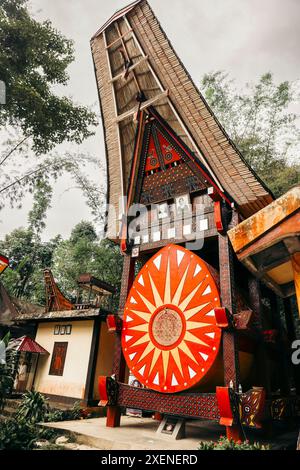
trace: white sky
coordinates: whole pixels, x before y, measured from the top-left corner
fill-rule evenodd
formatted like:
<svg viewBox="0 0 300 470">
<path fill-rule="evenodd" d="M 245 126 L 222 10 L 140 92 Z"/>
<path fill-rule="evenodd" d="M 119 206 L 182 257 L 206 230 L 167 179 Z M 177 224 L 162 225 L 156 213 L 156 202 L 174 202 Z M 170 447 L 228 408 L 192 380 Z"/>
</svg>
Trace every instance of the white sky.
<svg viewBox="0 0 300 470">
<path fill-rule="evenodd" d="M 300 0 L 150 0 L 149 2 L 183 62 L 198 85 L 203 73 L 215 70 L 226 70 L 241 85 L 250 80 L 256 79 L 265 71 L 273 71 L 276 80 L 295 80 L 300 78 L 300 57 L 299 53 L 300 33 Z M 32 10 L 38 19 L 50 19 L 55 27 L 61 31 L 65 36 L 74 40 L 76 59 L 69 69 L 70 81 L 64 92 L 67 96 L 72 96 L 76 102 L 87 105 L 96 105 L 98 99 L 89 43 L 90 37 L 116 10 L 131 2 L 124 0 L 31 0 Z M 44 238 L 47 239 L 59 233 L 64 237 L 68 237 L 72 228 L 79 220 L 92 218 L 79 190 L 73 189 L 66 191 L 73 183 L 66 177 L 56 185 L 52 208 L 49 212 Z M 28 195 L 21 210 L 5 208 L 0 215 L 0 237 L 17 227 L 26 225 L 27 214 L 31 206 L 31 199 Z M 96 136 L 86 141 L 79 150 L 88 150 L 104 161 L 104 143 L 100 123 Z"/>
</svg>

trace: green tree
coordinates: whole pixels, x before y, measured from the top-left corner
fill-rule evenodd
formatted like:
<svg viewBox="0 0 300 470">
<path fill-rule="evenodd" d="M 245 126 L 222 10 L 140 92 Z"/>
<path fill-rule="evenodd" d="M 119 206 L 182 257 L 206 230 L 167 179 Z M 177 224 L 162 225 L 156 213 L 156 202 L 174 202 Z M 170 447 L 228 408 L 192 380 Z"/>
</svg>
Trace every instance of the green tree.
<svg viewBox="0 0 300 470">
<path fill-rule="evenodd" d="M 27 229 L 21 228 L 16 230 L 5 236 L 4 240 L 0 241 L 0 251 L 8 256 L 12 263 L 12 269 L 8 269 L 1 275 L 1 280 L 11 295 L 20 298 L 43 305 L 45 301 L 45 290 L 43 272 L 44 268 L 51 268 L 58 283 L 63 292 L 71 298 L 75 297 L 77 285 L 76 280 L 81 273 L 89 273 L 116 287 L 116 294 L 114 298 L 113 306 L 116 310 L 118 303 L 118 295 L 120 288 L 122 269 L 122 257 L 118 246 L 106 239 L 100 241 L 92 223 L 83 221 L 74 227 L 68 240 L 62 240 L 59 235 L 48 242 L 42 242 L 36 231 L 36 224 Z"/>
<path fill-rule="evenodd" d="M 116 287 L 117 292 L 114 298 L 114 308 L 118 307 L 118 294 L 120 289 L 120 285 L 122 272 L 122 256 L 120 253 L 119 247 L 107 239 L 99 240 L 91 223 L 83 221 L 74 227 L 69 239 L 62 242 L 56 247 L 53 256 L 53 272 L 62 290 L 70 295 L 74 295 L 76 291 L 76 281 L 79 275 L 83 273 L 89 273 L 110 284 Z"/>
<path fill-rule="evenodd" d="M 88 242 L 93 242 L 97 239 L 97 235 L 93 226 L 90 222 L 84 221 L 82 221 L 76 225 L 71 232 L 70 241 L 73 246 L 79 243 L 83 240 L 90 241 Z"/>
<path fill-rule="evenodd" d="M 293 185 L 300 182 L 300 167 L 298 161 L 300 134 L 298 122 L 299 116 L 291 111 L 292 105 L 296 103 L 298 96 L 297 85 L 286 81 L 275 85 L 272 73 L 267 73 L 261 76 L 257 83 L 247 84 L 246 89 L 241 91 L 237 90 L 234 81 L 229 79 L 228 75 L 221 71 L 205 74 L 201 82 L 205 97 L 215 114 L 245 158 L 250 165 L 273 192 L 278 197 Z"/>
<path fill-rule="evenodd" d="M 81 189 L 94 216 L 99 219 L 103 192 L 100 187 L 96 187 L 83 172 L 84 165 L 97 166 L 100 175 L 99 160 L 88 154 L 76 151 L 62 152 L 55 151 L 56 145 L 68 142 L 79 144 L 94 133 L 96 123 L 96 114 L 84 106 L 78 105 L 71 99 L 58 93 L 58 89 L 68 84 L 68 67 L 74 60 L 74 43 L 54 28 L 50 21 L 38 22 L 30 11 L 30 4 L 28 0 L 0 0 L 0 80 L 6 84 L 6 104 L 0 105 L 0 127 L 3 149 L 0 153 L 0 209 L 9 201 L 12 206 L 20 206 L 25 192 L 32 192 L 44 207 L 44 215 L 50 206 L 53 181 L 66 172 L 71 175 L 77 187 Z M 49 201 L 46 208 L 46 197 Z M 41 222 L 41 230 L 45 222 Z"/>
<path fill-rule="evenodd" d="M 90 126 L 95 124 L 95 115 L 84 107 L 75 105 L 73 101 L 66 97 L 61 97 L 53 92 L 53 85 L 66 85 L 68 81 L 67 68 L 74 59 L 73 43 L 65 37 L 53 27 L 50 21 L 39 22 L 30 15 L 28 8 L 28 0 L 0 0 L 0 78 L 6 85 L 6 105 L 0 107 L 0 125 L 11 125 L 21 127 L 24 137 L 31 137 L 33 141 L 33 148 L 36 154 L 46 153 L 56 145 L 65 141 L 72 141 L 80 143 L 91 134 Z"/>
<path fill-rule="evenodd" d="M 12 269 L 7 269 L 4 273 L 1 278 L 10 295 L 28 300 L 34 303 L 43 304 L 45 300 L 45 291 L 43 279 L 43 269 L 52 265 L 52 257 L 55 249 L 61 241 L 61 237 L 58 236 L 47 242 L 43 242 L 35 234 L 32 228 L 25 229 L 21 228 L 13 231 L 9 234 L 5 236 L 4 240 L 0 241 L 0 251 L 6 254 L 12 262 Z"/>
</svg>

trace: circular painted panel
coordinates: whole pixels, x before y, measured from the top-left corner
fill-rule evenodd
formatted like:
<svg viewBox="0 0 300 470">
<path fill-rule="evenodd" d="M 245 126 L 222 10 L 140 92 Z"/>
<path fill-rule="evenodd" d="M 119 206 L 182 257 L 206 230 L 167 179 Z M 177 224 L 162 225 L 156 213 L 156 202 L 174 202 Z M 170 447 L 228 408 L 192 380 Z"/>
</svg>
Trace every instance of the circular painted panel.
<svg viewBox="0 0 300 470">
<path fill-rule="evenodd" d="M 136 278 L 128 296 L 125 307 L 122 337 L 122 347 L 127 364 L 132 373 L 141 383 L 150 388 L 162 392 L 168 393 L 182 391 L 195 385 L 205 376 L 215 360 L 220 346 L 221 331 L 217 326 L 214 312 L 214 308 L 220 306 L 219 294 L 214 280 L 210 272 L 207 264 L 196 255 L 182 247 L 174 245 L 168 245 L 153 256 L 143 267 Z"/>
</svg>

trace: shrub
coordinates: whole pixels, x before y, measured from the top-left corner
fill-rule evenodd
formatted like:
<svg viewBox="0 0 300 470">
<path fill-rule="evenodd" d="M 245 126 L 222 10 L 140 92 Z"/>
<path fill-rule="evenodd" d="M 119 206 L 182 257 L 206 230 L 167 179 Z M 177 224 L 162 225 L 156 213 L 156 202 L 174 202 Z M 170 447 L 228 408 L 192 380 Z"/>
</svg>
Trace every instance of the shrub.
<svg viewBox="0 0 300 470">
<path fill-rule="evenodd" d="M 269 450 L 269 446 L 265 445 L 261 445 L 258 443 L 250 443 L 248 440 L 244 441 L 237 441 L 237 442 L 232 439 L 228 439 L 222 435 L 217 442 L 211 441 L 201 441 L 198 450 Z"/>
<path fill-rule="evenodd" d="M 57 435 L 58 432 L 52 429 L 44 428 L 38 426 L 29 422 L 27 422 L 22 419 L 9 419 L 1 423 L 0 432 L 0 450 L 29 450 L 34 448 L 34 444 L 37 440 L 42 439 L 48 439 L 46 440 L 54 439 Z"/>
<path fill-rule="evenodd" d="M 68 410 L 50 409 L 49 405 L 46 398 L 39 392 L 35 391 L 27 391 L 23 396 L 21 404 L 19 406 L 17 413 L 17 419 L 23 419 L 27 420 L 32 423 L 43 422 L 55 422 L 67 420 L 73 420 L 80 419 L 83 415 L 80 405 L 80 402 L 75 402 L 72 408 Z"/>
<path fill-rule="evenodd" d="M 28 391 L 23 395 L 21 403 L 18 408 L 17 413 L 17 419 L 29 421 L 31 423 L 36 423 L 44 420 L 46 414 L 49 409 L 49 405 L 46 401 L 46 399 L 41 393 L 34 391 Z"/>
<path fill-rule="evenodd" d="M 41 439 L 52 440 L 58 435 L 58 430 L 40 427 L 37 423 L 41 421 L 47 422 L 79 419 L 81 416 L 80 402 L 76 402 L 70 410 L 56 410 L 50 409 L 46 399 L 41 393 L 34 391 L 29 391 L 24 394 L 20 405 L 14 418 L 8 419 L 1 424 L 0 431 L 0 450 L 7 449 L 26 450 L 33 449 L 35 442 Z M 54 449 L 53 445 L 51 443 L 49 448 Z"/>
<path fill-rule="evenodd" d="M 45 422 L 54 422 L 71 420 L 75 420 L 89 416 L 84 414 L 84 410 L 81 409 L 80 402 L 75 402 L 72 408 L 68 410 L 65 410 L 51 409 L 45 414 L 44 419 Z"/>
</svg>

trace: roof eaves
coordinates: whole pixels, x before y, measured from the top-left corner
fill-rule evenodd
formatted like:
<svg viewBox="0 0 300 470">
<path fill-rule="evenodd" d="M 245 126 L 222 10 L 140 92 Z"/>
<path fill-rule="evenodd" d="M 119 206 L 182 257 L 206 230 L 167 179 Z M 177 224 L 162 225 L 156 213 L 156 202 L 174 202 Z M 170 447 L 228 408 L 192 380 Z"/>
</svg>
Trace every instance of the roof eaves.
<svg viewBox="0 0 300 470">
<path fill-rule="evenodd" d="M 120 9 L 115 12 L 104 24 L 100 29 L 98 29 L 91 39 L 93 39 L 97 37 L 115 21 L 126 14 L 133 9 L 136 5 L 142 1 L 143 0 L 137 0 Z"/>
</svg>

